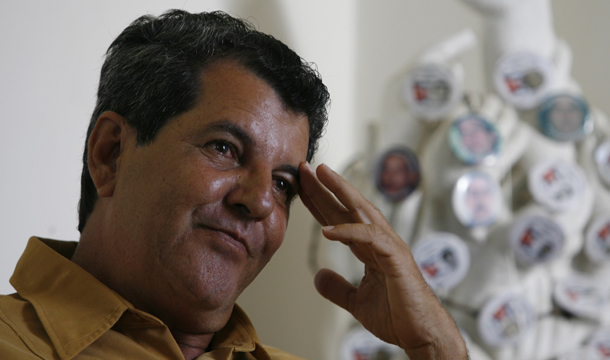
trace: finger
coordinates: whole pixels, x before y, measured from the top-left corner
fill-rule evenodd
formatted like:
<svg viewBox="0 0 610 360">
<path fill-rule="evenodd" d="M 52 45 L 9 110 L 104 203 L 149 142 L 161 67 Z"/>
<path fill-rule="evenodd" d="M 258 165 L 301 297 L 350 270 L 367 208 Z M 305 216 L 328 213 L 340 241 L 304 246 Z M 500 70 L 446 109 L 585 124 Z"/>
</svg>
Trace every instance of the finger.
<svg viewBox="0 0 610 360">
<path fill-rule="evenodd" d="M 404 250 L 409 247 L 400 238 L 396 239 L 397 235 L 388 233 L 377 225 L 373 224 L 368 224 L 353 223 L 349 224 L 343 224 L 332 226 L 327 226 L 323 227 L 323 235 L 330 240 L 334 240 L 344 242 L 349 242 L 360 245 L 367 245 L 371 247 L 377 252 L 384 255 L 392 255 L 399 249 Z"/>
<path fill-rule="evenodd" d="M 379 266 L 375 257 L 374 251 L 372 251 L 370 246 L 366 245 L 362 245 L 351 242 L 347 244 L 350 250 L 359 261 L 366 265 L 365 268 L 365 273 L 367 269 L 372 269 L 378 272 L 382 272 L 383 271 Z"/>
<path fill-rule="evenodd" d="M 336 224 L 355 221 L 348 214 L 347 210 L 335 197 L 320 181 L 309 164 L 304 162 L 299 165 L 299 169 L 301 185 L 300 193 L 305 195 L 304 196 L 317 214 L 317 219 L 324 218 L 323 224 Z"/>
<path fill-rule="evenodd" d="M 321 164 L 316 171 L 317 177 L 323 186 L 325 186 L 330 191 L 358 222 L 369 224 L 374 223 L 383 224 L 387 223 L 385 217 L 355 188 L 325 164 Z"/>
<path fill-rule="evenodd" d="M 327 226 L 323 228 L 323 235 L 330 240 L 345 242 L 348 241 L 356 246 L 350 246 L 355 255 L 363 262 L 367 265 L 386 274 L 403 275 L 407 272 L 413 271 L 418 268 L 407 244 L 394 233 L 389 233 L 376 224 L 369 225 L 365 224 L 352 223 L 333 226 Z"/>
<path fill-rule="evenodd" d="M 324 226 L 328 225 L 327 221 L 326 220 L 318 210 L 309 197 L 304 191 L 300 191 L 299 196 L 302 202 L 305 206 L 310 212 L 313 215 L 317 222 Z"/>
<path fill-rule="evenodd" d="M 315 275 L 314 284 L 318 292 L 325 298 L 342 308 L 353 314 L 353 307 L 350 303 L 350 298 L 356 293 L 357 288 L 335 272 L 329 269 L 323 268 Z"/>
</svg>

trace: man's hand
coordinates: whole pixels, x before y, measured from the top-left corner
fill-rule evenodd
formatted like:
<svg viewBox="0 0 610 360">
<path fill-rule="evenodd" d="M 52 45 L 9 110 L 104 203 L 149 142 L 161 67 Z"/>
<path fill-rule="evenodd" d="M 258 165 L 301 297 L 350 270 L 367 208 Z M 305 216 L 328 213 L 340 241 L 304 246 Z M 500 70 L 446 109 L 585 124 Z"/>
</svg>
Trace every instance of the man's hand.
<svg viewBox="0 0 610 360">
<path fill-rule="evenodd" d="M 411 360 L 422 359 L 455 359 L 464 360 L 468 358 L 465 345 L 453 320 L 439 302 L 424 280 L 407 244 L 396 234 L 380 212 L 353 187 L 327 166 L 321 164 L 315 174 L 307 162 L 300 165 L 301 188 L 300 195 L 303 202 L 323 228 L 323 235 L 330 240 L 339 241 L 348 246 L 358 259 L 365 264 L 365 274 L 359 286 L 354 286 L 332 270 L 323 269 L 316 275 L 315 286 L 321 295 L 349 312 L 370 331 L 384 341 L 397 345 L 404 349 Z"/>
</svg>

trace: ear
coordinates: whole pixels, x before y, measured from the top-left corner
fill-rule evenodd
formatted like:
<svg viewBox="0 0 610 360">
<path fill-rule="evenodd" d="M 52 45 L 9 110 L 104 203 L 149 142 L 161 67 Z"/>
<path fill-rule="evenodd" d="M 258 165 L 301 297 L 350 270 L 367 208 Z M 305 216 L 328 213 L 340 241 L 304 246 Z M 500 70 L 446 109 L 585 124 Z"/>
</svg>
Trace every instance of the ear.
<svg viewBox="0 0 610 360">
<path fill-rule="evenodd" d="M 88 163 L 89 171 L 97 191 L 99 197 L 109 197 L 113 195 L 114 189 L 116 184 L 117 164 L 124 150 L 129 135 L 131 131 L 124 117 L 113 111 L 106 111 L 100 115 L 92 132 L 88 144 Z"/>
</svg>

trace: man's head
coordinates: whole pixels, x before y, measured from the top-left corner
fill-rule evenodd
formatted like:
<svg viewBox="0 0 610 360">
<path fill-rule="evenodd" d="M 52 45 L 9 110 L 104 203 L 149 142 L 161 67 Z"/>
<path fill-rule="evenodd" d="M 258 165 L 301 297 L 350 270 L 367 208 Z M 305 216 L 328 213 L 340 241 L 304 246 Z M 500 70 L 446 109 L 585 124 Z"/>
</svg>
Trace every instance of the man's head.
<svg viewBox="0 0 610 360">
<path fill-rule="evenodd" d="M 458 123 L 458 128 L 462 137 L 462 140 L 464 147 L 475 155 L 484 155 L 489 154 L 493 151 L 497 138 L 490 125 L 484 121 L 476 117 L 466 117 Z"/>
<path fill-rule="evenodd" d="M 200 82 L 201 75 L 207 66 L 221 59 L 234 59 L 262 79 L 275 90 L 286 108 L 307 116 L 309 123 L 309 135 L 307 161 L 312 159 L 327 119 L 328 91 L 315 71 L 287 46 L 270 36 L 254 30 L 250 24 L 220 12 L 193 14 L 173 9 L 158 17 L 144 16 L 136 20 L 119 35 L 108 49 L 106 60 L 102 68 L 96 107 L 92 115 L 87 135 L 87 142 L 100 115 L 105 111 L 113 111 L 123 116 L 137 133 L 138 145 L 143 146 L 151 143 L 160 129 L 173 118 L 193 108 L 201 91 Z M 83 230 L 97 200 L 97 192 L 90 175 L 87 162 L 88 150 L 85 145 L 81 183 L 81 199 L 79 205 L 79 232 Z"/>
<path fill-rule="evenodd" d="M 290 202 L 299 189 L 298 165 L 311 158 L 325 122 L 328 93 L 318 76 L 293 52 L 273 38 L 255 31 L 241 22 L 221 13 L 195 14 L 173 11 L 155 19 L 148 17 L 140 18 L 124 31 L 111 46 L 102 74 L 98 103 L 91 122 L 84 162 L 81 208 L 81 239 L 73 260 L 139 308 L 160 317 L 173 331 L 196 333 L 217 332 L 227 321 L 236 298 L 266 264 L 282 242 L 287 224 Z"/>
<path fill-rule="evenodd" d="M 419 171 L 419 166 L 414 154 L 413 154 L 406 148 L 399 147 L 391 149 L 383 154 L 379 160 L 375 182 L 378 188 L 386 197 L 392 201 L 400 201 L 407 197 L 417 187 L 420 178 Z"/>
<path fill-rule="evenodd" d="M 470 213 L 469 216 L 474 224 L 482 224 L 489 223 L 496 215 L 495 203 L 499 200 L 495 198 L 494 188 L 493 190 L 492 185 L 485 177 L 476 177 L 475 175 L 472 179 L 466 191 L 465 199 L 466 205 Z"/>
</svg>

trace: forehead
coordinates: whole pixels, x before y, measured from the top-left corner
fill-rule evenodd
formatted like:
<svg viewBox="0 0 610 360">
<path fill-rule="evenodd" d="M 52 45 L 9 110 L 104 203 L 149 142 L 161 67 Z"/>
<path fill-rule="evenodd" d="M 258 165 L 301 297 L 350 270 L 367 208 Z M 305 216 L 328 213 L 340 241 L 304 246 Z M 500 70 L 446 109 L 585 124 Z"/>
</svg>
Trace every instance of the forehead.
<svg viewBox="0 0 610 360">
<path fill-rule="evenodd" d="M 480 120 L 476 118 L 467 118 L 458 123 L 461 128 L 465 127 L 473 129 L 481 129 L 486 130 L 485 124 Z"/>
<path fill-rule="evenodd" d="M 479 177 L 474 177 L 471 182 L 468 188 L 468 190 L 473 190 L 486 189 L 490 188 L 490 184 L 489 183 L 485 178 Z"/>
<path fill-rule="evenodd" d="M 385 157 L 385 164 L 402 165 L 407 166 L 407 162 L 405 158 L 401 155 L 397 154 L 391 154 Z"/>
<path fill-rule="evenodd" d="M 175 118 L 181 126 L 191 127 L 192 133 L 204 132 L 211 127 L 218 129 L 217 123 L 228 124 L 242 131 L 252 139 L 255 144 L 272 148 L 277 151 L 286 151 L 305 160 L 307 152 L 309 136 L 309 126 L 307 117 L 301 113 L 297 113 L 287 108 L 273 89 L 263 80 L 234 60 L 219 60 L 207 66 L 202 73 L 200 83 L 200 93 L 194 107 L 186 113 Z"/>
</svg>

